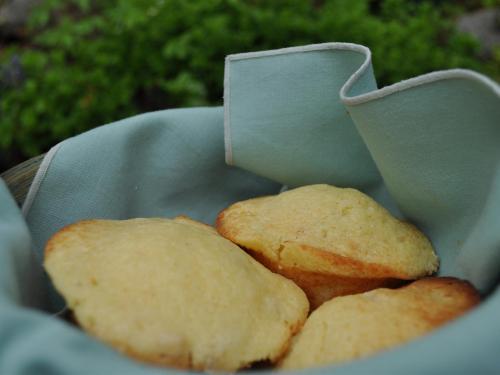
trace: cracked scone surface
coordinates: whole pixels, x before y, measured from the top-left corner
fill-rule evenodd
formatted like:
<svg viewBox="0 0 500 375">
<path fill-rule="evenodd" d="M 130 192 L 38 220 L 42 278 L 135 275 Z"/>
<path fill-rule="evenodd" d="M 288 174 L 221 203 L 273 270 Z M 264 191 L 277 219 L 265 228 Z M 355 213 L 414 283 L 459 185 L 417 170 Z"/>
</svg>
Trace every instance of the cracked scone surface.
<svg viewBox="0 0 500 375">
<path fill-rule="evenodd" d="M 236 203 L 220 213 L 217 219 L 217 230 L 225 237 L 243 247 L 269 268 L 292 279 L 305 290 L 314 307 L 335 296 L 356 293 L 392 284 L 398 280 L 409 280 L 430 275 L 438 269 L 438 259 L 428 239 L 414 226 L 394 218 L 388 211 L 366 195 L 354 189 L 336 187 L 329 185 L 310 185 L 288 191 L 275 196 L 257 198 Z"/>
<path fill-rule="evenodd" d="M 365 357 L 396 346 L 423 335 L 445 323 L 458 317 L 479 303 L 479 294 L 469 283 L 453 278 L 425 278 L 399 289 L 378 289 L 360 294 L 335 298 L 325 303 L 312 313 L 300 333 L 295 337 L 290 351 L 279 366 L 284 369 L 299 369 L 338 363 Z"/>
<path fill-rule="evenodd" d="M 62 229 L 50 239 L 46 246 L 44 265 L 57 290 L 62 294 L 80 326 L 91 334 L 122 352 L 143 361 L 159 365 L 206 370 L 212 369 L 230 371 L 245 367 L 255 361 L 265 360 L 276 361 L 288 347 L 292 335 L 301 327 L 307 316 L 309 307 L 306 296 L 294 283 L 269 271 L 232 243 L 219 235 L 210 227 L 182 217 L 173 220 L 157 218 L 116 221 L 108 220 L 92 220 L 79 222 Z"/>
</svg>

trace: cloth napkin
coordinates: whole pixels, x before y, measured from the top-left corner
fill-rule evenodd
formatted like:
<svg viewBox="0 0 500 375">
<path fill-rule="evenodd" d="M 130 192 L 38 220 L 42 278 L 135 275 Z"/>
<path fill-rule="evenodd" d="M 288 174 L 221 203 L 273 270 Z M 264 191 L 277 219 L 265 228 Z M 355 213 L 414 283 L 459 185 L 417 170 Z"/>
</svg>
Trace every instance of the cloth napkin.
<svg viewBox="0 0 500 375">
<path fill-rule="evenodd" d="M 53 233 L 74 221 L 90 218 L 172 217 L 182 213 L 211 224 L 219 211 L 234 201 L 275 193 L 283 189 L 317 182 L 356 187 L 373 197 L 397 215 L 416 223 L 431 239 L 441 259 L 441 274 L 469 279 L 486 297 L 482 304 L 467 315 L 425 337 L 370 358 L 343 365 L 302 371 L 309 374 L 405 373 L 409 374 L 500 373 L 500 290 L 495 286 L 500 276 L 500 172 L 500 89 L 493 81 L 472 71 L 458 70 L 432 73 L 377 90 L 367 47 L 342 42 L 228 56 L 226 62 L 224 108 L 198 108 L 161 111 L 137 116 L 95 129 L 60 143 L 46 155 L 20 213 L 4 184 L 0 182 L 0 374 L 175 374 L 176 370 L 155 368 L 127 359 L 57 317 L 62 306 L 41 267 L 44 244 Z"/>
</svg>

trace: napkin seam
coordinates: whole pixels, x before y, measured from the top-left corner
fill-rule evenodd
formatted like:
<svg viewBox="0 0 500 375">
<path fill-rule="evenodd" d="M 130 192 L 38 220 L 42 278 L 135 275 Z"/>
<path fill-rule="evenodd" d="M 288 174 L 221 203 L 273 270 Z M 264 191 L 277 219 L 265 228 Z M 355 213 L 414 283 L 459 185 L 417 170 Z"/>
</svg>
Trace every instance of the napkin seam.
<svg viewBox="0 0 500 375">
<path fill-rule="evenodd" d="M 452 69 L 432 72 L 395 83 L 391 85 L 362 94 L 351 97 L 348 96 L 347 93 L 362 74 L 363 74 L 367 67 L 364 63 L 346 82 L 342 87 L 340 91 L 340 98 L 345 105 L 357 105 L 383 98 L 401 91 L 407 90 L 412 88 L 442 80 L 453 79 L 470 79 L 485 85 L 493 91 L 496 95 L 500 96 L 500 86 L 488 77 L 474 71 L 466 69 Z"/>
<path fill-rule="evenodd" d="M 38 170 L 37 171 L 29 189 L 26 197 L 24 202 L 22 206 L 22 214 L 26 218 L 33 203 L 41 185 L 45 177 L 49 167 L 55 155 L 63 142 L 60 142 L 51 148 L 47 153 L 43 159 Z"/>
<path fill-rule="evenodd" d="M 265 57 L 277 55 L 289 54 L 303 52 L 312 52 L 320 50 L 348 50 L 361 53 L 371 57 L 371 51 L 365 46 L 352 43 L 338 42 L 331 42 L 329 43 L 322 43 L 303 46 L 290 47 L 272 50 L 270 50 L 232 54 L 226 56 L 226 63 L 230 60 L 234 61 L 246 59 Z"/>
<path fill-rule="evenodd" d="M 224 134 L 225 156 L 225 160 L 228 165 L 233 165 L 233 159 L 232 140 L 230 118 L 230 81 L 231 77 L 230 68 L 230 62 L 234 61 L 279 55 L 300 53 L 324 50 L 346 50 L 361 53 L 365 55 L 365 60 L 359 69 L 365 70 L 371 61 L 371 51 L 366 47 L 358 44 L 338 42 L 314 44 L 304 46 L 289 47 L 273 50 L 260 51 L 227 55 L 225 59 L 224 80 L 224 92 L 223 96 L 224 104 Z"/>
<path fill-rule="evenodd" d="M 224 135 L 225 157 L 225 162 L 229 165 L 233 165 L 232 161 L 232 142 L 231 138 L 230 117 L 230 73 L 229 62 L 231 58 L 230 55 L 225 58 L 224 80 L 223 103 L 224 103 L 223 112 Z"/>
<path fill-rule="evenodd" d="M 483 84 L 490 89 L 498 96 L 500 96 L 500 86 L 494 81 L 486 76 L 471 70 L 465 69 L 452 69 L 432 72 L 405 80 L 377 89 L 362 94 L 349 97 L 348 93 L 361 76 L 371 67 L 371 50 L 365 46 L 351 43 L 336 42 L 328 43 L 313 44 L 305 46 L 291 47 L 279 49 L 227 55 L 225 59 L 224 82 L 224 134 L 225 160 L 228 165 L 233 165 L 232 135 L 230 106 L 231 102 L 230 97 L 230 81 L 231 77 L 230 66 L 231 61 L 260 58 L 279 55 L 311 52 L 323 50 L 346 50 L 360 53 L 365 55 L 365 59 L 359 68 L 352 74 L 341 88 L 339 93 L 340 98 L 344 105 L 353 106 L 380 99 L 395 93 L 442 80 L 453 79 L 469 79 Z"/>
</svg>

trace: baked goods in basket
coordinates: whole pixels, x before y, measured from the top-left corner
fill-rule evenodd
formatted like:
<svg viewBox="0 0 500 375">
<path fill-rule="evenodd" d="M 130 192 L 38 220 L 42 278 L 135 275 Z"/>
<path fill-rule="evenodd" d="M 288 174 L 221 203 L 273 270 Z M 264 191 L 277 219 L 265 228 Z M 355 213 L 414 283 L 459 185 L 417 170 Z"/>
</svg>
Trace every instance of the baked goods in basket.
<svg viewBox="0 0 500 375">
<path fill-rule="evenodd" d="M 293 282 L 271 272 L 235 245 L 218 234 L 210 227 L 186 218 L 179 218 L 175 220 L 154 218 L 117 221 L 107 220 L 82 221 L 64 228 L 52 237 L 46 246 L 44 265 L 56 288 L 65 298 L 79 325 L 92 335 L 133 357 L 151 363 L 200 370 L 220 370 L 231 371 L 246 367 L 256 361 L 268 360 L 274 363 L 285 352 L 294 333 L 299 330 L 306 318 L 309 308 L 306 296 Z"/>
<path fill-rule="evenodd" d="M 418 337 L 461 315 L 479 302 L 479 294 L 469 283 L 453 278 L 424 278 L 399 289 L 378 289 L 360 294 L 335 298 L 325 303 L 312 313 L 301 331 L 294 340 L 291 350 L 279 366 L 284 369 L 299 369 L 343 362 L 364 357 L 401 344 Z"/>
<path fill-rule="evenodd" d="M 252 199 L 236 203 L 220 213 L 217 219 L 216 227 L 220 234 L 246 249 L 258 260 L 272 270 L 294 280 L 306 293 L 313 308 L 335 296 L 357 293 L 380 287 L 397 285 L 400 280 L 412 280 L 432 274 L 438 267 L 438 259 L 428 239 L 413 225 L 396 219 L 384 208 L 369 197 L 354 189 L 336 187 L 328 185 L 310 185 L 284 192 L 279 195 Z"/>
</svg>

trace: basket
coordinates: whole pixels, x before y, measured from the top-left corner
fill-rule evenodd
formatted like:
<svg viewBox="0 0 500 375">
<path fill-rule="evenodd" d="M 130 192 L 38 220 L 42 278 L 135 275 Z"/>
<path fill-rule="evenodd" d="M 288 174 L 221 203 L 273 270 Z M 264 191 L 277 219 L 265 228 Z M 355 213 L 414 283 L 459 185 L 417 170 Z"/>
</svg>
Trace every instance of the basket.
<svg viewBox="0 0 500 375">
<path fill-rule="evenodd" d="M 22 206 L 27 195 L 32 182 L 44 157 L 45 153 L 27 160 L 3 172 L 0 176 L 5 182 L 19 206 Z"/>
<path fill-rule="evenodd" d="M 0 351 L 0 373 L 2 355 L 8 355 L 15 375 L 31 365 L 61 373 L 72 373 L 83 368 L 92 373 L 155 374 L 159 371 L 131 362 L 49 315 L 57 311 L 55 303 L 40 313 L 25 295 L 49 282 L 32 278 L 40 265 L 45 244 L 54 232 L 75 221 L 92 218 L 124 219 L 134 217 L 175 216 L 183 214 L 207 223 L 213 223 L 218 211 L 239 200 L 278 193 L 284 184 L 291 187 L 321 182 L 357 188 L 418 225 L 429 236 L 442 260 L 441 275 L 468 279 L 488 298 L 468 315 L 422 339 L 371 358 L 342 366 L 311 370 L 303 373 L 349 375 L 363 373 L 498 373 L 500 290 L 497 285 L 500 267 L 498 225 L 500 218 L 500 126 L 500 86 L 475 72 L 459 70 L 432 73 L 380 89 L 376 87 L 368 48 L 345 43 L 325 44 L 230 56 L 226 59 L 224 108 L 195 108 L 161 111 L 132 117 L 65 140 L 46 154 L 27 161 L 1 174 L 18 205 L 23 205 L 23 217 L 10 196 L 0 226 L 0 239 L 5 236 L 5 251 L 0 251 L 0 278 L 7 274 L 6 309 L 2 309 L 0 292 L 0 332 L 6 326 L 8 350 Z"/>
</svg>

